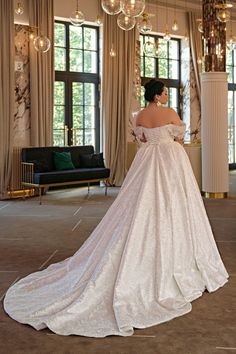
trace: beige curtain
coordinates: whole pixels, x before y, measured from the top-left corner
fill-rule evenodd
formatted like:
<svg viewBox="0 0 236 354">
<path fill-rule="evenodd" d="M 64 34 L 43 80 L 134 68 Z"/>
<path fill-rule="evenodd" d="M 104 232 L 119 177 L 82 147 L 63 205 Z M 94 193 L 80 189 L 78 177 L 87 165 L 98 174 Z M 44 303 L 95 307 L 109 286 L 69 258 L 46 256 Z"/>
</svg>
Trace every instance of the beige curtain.
<svg viewBox="0 0 236 354">
<path fill-rule="evenodd" d="M 30 49 L 30 83 L 31 105 L 31 146 L 48 146 L 52 145 L 53 125 L 53 97 L 54 75 L 54 57 L 53 53 L 54 39 L 54 11 L 53 0 L 30 0 L 29 13 L 29 25 L 38 27 L 38 33 L 41 33 L 49 38 L 51 42 L 51 47 L 49 51 L 45 53 L 38 53 L 31 42 Z"/>
<path fill-rule="evenodd" d="M 0 56 L 0 199 L 4 199 L 7 198 L 7 192 L 10 181 L 13 149 L 13 131 L 14 109 L 14 0 L 0 0 L 0 41 L 1 45 Z"/>
<path fill-rule="evenodd" d="M 201 64 L 197 63 L 198 58 L 202 58 L 202 45 L 201 34 L 198 30 L 198 26 L 199 22 L 197 22 L 197 19 L 201 18 L 201 15 L 197 15 L 196 13 L 190 12 L 188 14 L 189 25 L 190 41 L 190 48 L 192 56 L 193 65 L 196 82 L 198 98 L 200 103 L 201 103 L 201 82 L 200 78 L 201 68 Z"/>
<path fill-rule="evenodd" d="M 131 112 L 131 108 L 133 88 L 135 57 L 135 30 L 125 31 L 118 28 L 116 16 L 110 16 L 105 14 L 103 24 L 103 64 L 102 87 L 102 112 L 104 132 L 104 148 L 106 164 L 111 170 L 110 183 L 116 185 L 121 185 L 125 176 L 126 172 L 127 138 L 128 122 Z M 112 58 L 109 53 L 113 42 L 116 56 Z"/>
</svg>

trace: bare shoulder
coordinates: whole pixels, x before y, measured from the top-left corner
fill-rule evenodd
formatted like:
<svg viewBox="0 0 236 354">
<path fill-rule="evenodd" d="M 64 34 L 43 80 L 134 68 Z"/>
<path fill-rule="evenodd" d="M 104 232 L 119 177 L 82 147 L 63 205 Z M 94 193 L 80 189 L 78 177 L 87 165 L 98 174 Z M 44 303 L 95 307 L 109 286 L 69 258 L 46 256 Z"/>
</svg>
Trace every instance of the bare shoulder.
<svg viewBox="0 0 236 354">
<path fill-rule="evenodd" d="M 179 116 L 176 111 L 172 108 L 164 108 L 167 110 L 168 118 L 170 122 L 171 123 L 177 125 L 181 125 L 181 120 Z"/>
<path fill-rule="evenodd" d="M 142 125 L 143 121 L 145 117 L 146 110 L 145 108 L 139 112 L 136 117 L 136 126 Z"/>
</svg>

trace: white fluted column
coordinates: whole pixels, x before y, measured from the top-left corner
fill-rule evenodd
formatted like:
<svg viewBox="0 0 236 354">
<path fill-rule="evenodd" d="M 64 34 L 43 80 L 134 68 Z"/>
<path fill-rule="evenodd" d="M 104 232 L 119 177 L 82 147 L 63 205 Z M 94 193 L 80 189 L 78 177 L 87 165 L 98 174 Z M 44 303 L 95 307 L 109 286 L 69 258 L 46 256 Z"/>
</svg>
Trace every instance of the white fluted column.
<svg viewBox="0 0 236 354">
<path fill-rule="evenodd" d="M 227 74 L 224 72 L 206 72 L 201 75 L 201 122 L 202 152 L 202 190 L 207 197 L 222 198 L 226 196 L 229 189 L 228 172 L 228 120 L 227 113 L 228 91 Z"/>
</svg>

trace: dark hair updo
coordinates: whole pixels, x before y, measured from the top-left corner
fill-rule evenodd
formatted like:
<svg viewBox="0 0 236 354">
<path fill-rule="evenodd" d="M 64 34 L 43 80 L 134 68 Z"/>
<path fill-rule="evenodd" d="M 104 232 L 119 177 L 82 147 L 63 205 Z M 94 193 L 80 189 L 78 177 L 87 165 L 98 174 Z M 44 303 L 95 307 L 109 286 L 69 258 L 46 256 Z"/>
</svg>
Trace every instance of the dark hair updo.
<svg viewBox="0 0 236 354">
<path fill-rule="evenodd" d="M 152 79 L 146 83 L 144 87 L 145 87 L 145 100 L 149 102 L 155 101 L 154 100 L 155 95 L 161 95 L 164 89 L 164 83 L 155 79 Z"/>
</svg>

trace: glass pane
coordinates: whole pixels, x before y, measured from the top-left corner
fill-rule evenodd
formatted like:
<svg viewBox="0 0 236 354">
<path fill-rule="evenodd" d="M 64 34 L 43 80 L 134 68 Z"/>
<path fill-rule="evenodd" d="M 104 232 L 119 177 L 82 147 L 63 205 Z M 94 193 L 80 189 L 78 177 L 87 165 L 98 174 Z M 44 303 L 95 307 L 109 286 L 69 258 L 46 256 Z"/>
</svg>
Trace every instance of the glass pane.
<svg viewBox="0 0 236 354">
<path fill-rule="evenodd" d="M 228 125 L 229 127 L 233 125 L 234 119 L 234 112 L 233 108 L 229 109 L 231 108 L 228 108 Z"/>
<path fill-rule="evenodd" d="M 65 121 L 65 107 L 63 106 L 54 106 L 54 114 L 53 125 L 53 129 L 64 129 Z"/>
<path fill-rule="evenodd" d="M 95 84 L 90 83 L 86 83 L 84 84 L 85 96 L 85 105 L 95 105 Z"/>
<path fill-rule="evenodd" d="M 70 49 L 70 71 L 77 72 L 83 72 L 83 55 L 81 50 Z"/>
<path fill-rule="evenodd" d="M 63 146 L 65 145 L 64 134 L 64 129 L 62 130 L 53 130 L 53 145 L 56 146 Z"/>
<path fill-rule="evenodd" d="M 176 88 L 170 88 L 168 89 L 169 99 L 169 107 L 170 107 L 176 110 L 177 112 L 178 102 L 178 92 Z"/>
<path fill-rule="evenodd" d="M 179 61 L 175 60 L 170 60 L 169 63 L 169 78 L 172 79 L 178 79 L 179 77 Z"/>
<path fill-rule="evenodd" d="M 169 58 L 172 59 L 179 59 L 179 45 L 178 41 L 174 40 L 170 40 L 169 45 Z"/>
<path fill-rule="evenodd" d="M 97 52 L 88 51 L 84 51 L 84 72 L 93 73 L 97 73 Z"/>
<path fill-rule="evenodd" d="M 232 65 L 232 51 L 227 49 L 226 52 L 226 65 L 229 66 L 227 65 Z"/>
<path fill-rule="evenodd" d="M 66 47 L 66 28 L 64 24 L 56 23 L 55 22 L 54 31 L 54 46 Z"/>
<path fill-rule="evenodd" d="M 233 75 L 232 70 L 233 72 L 232 68 L 233 70 L 232 66 L 226 66 L 226 71 L 228 74 L 228 82 L 231 83 L 233 82 Z"/>
<path fill-rule="evenodd" d="M 72 104 L 75 105 L 83 105 L 84 98 L 83 91 L 83 83 L 75 82 L 73 82 L 72 85 Z"/>
<path fill-rule="evenodd" d="M 141 60 L 140 67 L 140 73 L 141 77 L 144 76 L 144 57 L 143 56 L 139 59 Z"/>
<path fill-rule="evenodd" d="M 155 59 L 150 57 L 145 57 L 145 76 L 148 77 L 154 77 L 156 76 L 155 69 Z"/>
<path fill-rule="evenodd" d="M 73 127 L 78 129 L 82 129 L 83 127 L 83 106 L 73 106 Z"/>
<path fill-rule="evenodd" d="M 55 70 L 58 71 L 65 71 L 66 69 L 66 49 L 62 48 L 58 48 L 56 47 L 55 46 L 54 51 L 55 59 L 54 57 L 55 63 Z"/>
<path fill-rule="evenodd" d="M 160 37 L 158 41 L 159 43 L 159 53 L 158 57 L 161 58 L 167 58 L 167 41 L 161 38 Z"/>
<path fill-rule="evenodd" d="M 93 50 L 97 50 L 97 30 L 93 28 L 86 28 L 85 26 L 84 31 L 84 49 Z"/>
<path fill-rule="evenodd" d="M 92 129 L 87 130 L 89 129 L 85 130 L 85 142 L 84 140 L 85 145 L 91 145 L 95 146 L 95 131 L 96 130 Z"/>
<path fill-rule="evenodd" d="M 69 32 L 70 40 L 70 48 L 81 49 L 83 48 L 82 43 L 82 27 L 70 26 Z"/>
<path fill-rule="evenodd" d="M 233 91 L 228 91 L 228 108 L 230 108 L 228 109 L 233 108 Z"/>
<path fill-rule="evenodd" d="M 159 59 L 158 62 L 158 73 L 159 78 L 168 78 L 168 63 L 166 59 Z"/>
<path fill-rule="evenodd" d="M 76 145 L 84 145 L 83 132 L 83 130 L 77 130 L 76 133 Z"/>
<path fill-rule="evenodd" d="M 142 36 L 140 36 L 140 54 L 142 57 L 143 53 L 143 45 L 144 37 Z"/>
<path fill-rule="evenodd" d="M 90 129 L 95 128 L 95 107 L 93 106 L 85 106 L 85 127 L 86 129 Z"/>
<path fill-rule="evenodd" d="M 145 89 L 142 85 L 141 87 L 141 91 L 140 102 L 141 108 L 144 108 L 145 106 L 145 98 L 144 97 Z"/>
<path fill-rule="evenodd" d="M 54 83 L 54 104 L 57 105 L 64 105 L 65 103 L 65 84 L 64 82 L 56 81 Z"/>
</svg>

